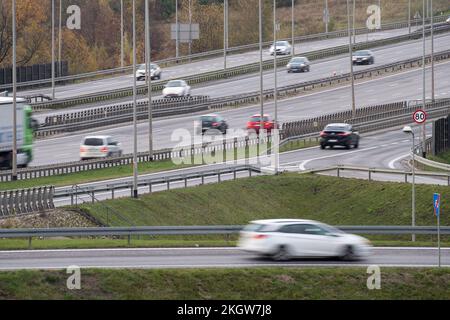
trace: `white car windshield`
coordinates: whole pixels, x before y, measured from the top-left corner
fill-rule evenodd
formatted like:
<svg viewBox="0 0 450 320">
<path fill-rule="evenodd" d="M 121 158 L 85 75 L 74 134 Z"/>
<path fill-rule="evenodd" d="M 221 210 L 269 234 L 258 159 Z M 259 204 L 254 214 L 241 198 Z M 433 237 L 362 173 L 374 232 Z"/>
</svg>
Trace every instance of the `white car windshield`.
<svg viewBox="0 0 450 320">
<path fill-rule="evenodd" d="M 181 81 L 169 81 L 171 82 L 167 83 L 166 87 L 181 87 L 183 86 L 183 82 Z"/>
<path fill-rule="evenodd" d="M 289 45 L 285 42 L 276 42 L 276 46 L 283 46 L 284 47 Z"/>
</svg>

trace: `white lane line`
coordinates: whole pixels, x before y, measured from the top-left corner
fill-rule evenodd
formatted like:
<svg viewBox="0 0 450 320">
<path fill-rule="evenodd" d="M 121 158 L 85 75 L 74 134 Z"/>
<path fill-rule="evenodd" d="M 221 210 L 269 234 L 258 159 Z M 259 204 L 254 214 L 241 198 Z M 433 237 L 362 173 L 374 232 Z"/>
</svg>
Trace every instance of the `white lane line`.
<svg viewBox="0 0 450 320">
<path fill-rule="evenodd" d="M 109 265 L 99 266 L 93 265 L 79 266 L 83 269 L 126 269 L 130 270 L 149 269 L 212 269 L 225 268 L 229 269 L 238 268 L 311 268 L 317 267 L 326 268 L 334 268 L 338 267 L 347 268 L 365 268 L 374 263 L 358 264 L 346 264 L 344 263 L 322 264 L 302 263 L 280 264 L 273 263 L 261 264 L 242 263 L 238 264 L 210 264 L 196 265 L 192 264 L 188 265 L 182 265 L 178 264 L 170 265 L 139 265 L 107 266 Z M 389 264 L 377 263 L 380 267 L 389 268 L 435 268 L 436 264 L 416 264 L 412 265 L 406 264 Z M 0 271 L 32 270 L 65 270 L 66 267 L 53 267 L 15 267 L 4 268 L 0 267 Z M 442 265 L 443 268 L 450 268 L 450 265 Z"/>
<path fill-rule="evenodd" d="M 152 252 L 157 251 L 206 251 L 210 250 L 219 251 L 236 251 L 243 252 L 237 247 L 199 247 L 201 248 L 193 247 L 182 247 L 180 248 L 108 248 L 100 249 L 102 248 L 84 249 L 54 249 L 42 250 L 10 250 L 12 251 L 4 250 L 0 251 L 0 254 L 10 254 L 33 253 L 79 253 L 102 252 L 127 252 L 148 251 Z M 377 251 L 384 251 L 389 250 L 396 251 L 401 250 L 416 251 L 418 250 L 423 251 L 423 250 L 427 251 L 438 250 L 438 248 L 434 247 L 373 247 L 372 250 Z M 450 251 L 450 248 L 446 247 L 447 248 L 441 248 L 441 250 Z"/>
<path fill-rule="evenodd" d="M 380 147 L 378 146 L 374 147 L 373 147 L 365 149 L 354 151 L 339 154 L 335 154 L 327 156 L 315 158 L 303 161 L 300 165 L 300 170 L 305 171 L 307 171 L 306 170 L 305 166 L 309 163 L 313 161 L 321 160 L 326 159 L 343 156 L 349 155 L 350 154 L 359 153 L 372 150 L 377 149 Z M 291 164 L 298 163 L 298 161 L 290 163 L 285 163 L 287 164 Z"/>
<path fill-rule="evenodd" d="M 391 169 L 395 169 L 395 163 L 402 159 L 407 157 L 411 155 L 409 153 L 404 155 L 403 155 L 394 159 L 389 162 L 388 167 Z"/>
</svg>

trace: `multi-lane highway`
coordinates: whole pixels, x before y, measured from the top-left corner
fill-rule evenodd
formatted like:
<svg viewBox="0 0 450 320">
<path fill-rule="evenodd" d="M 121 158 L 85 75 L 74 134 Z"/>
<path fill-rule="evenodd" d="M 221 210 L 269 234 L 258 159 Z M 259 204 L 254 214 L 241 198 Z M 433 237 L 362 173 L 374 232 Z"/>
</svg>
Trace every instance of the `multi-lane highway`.
<svg viewBox="0 0 450 320">
<path fill-rule="evenodd" d="M 372 80 L 368 80 L 358 83 L 356 87 L 357 106 L 365 106 L 399 101 L 421 99 L 421 78 L 422 74 L 420 68 L 409 71 Z M 86 132 L 73 134 L 37 141 L 35 145 L 35 159 L 31 165 L 45 165 L 64 162 L 77 161 L 79 156 L 79 144 L 84 136 L 92 134 L 111 135 L 117 138 L 122 144 L 125 153 L 132 153 L 132 133 L 133 128 L 130 123 L 122 126 L 102 129 L 93 129 Z M 279 102 L 279 121 L 284 122 L 304 119 L 349 109 L 351 98 L 349 85 L 300 96 L 286 99 Z M 183 129 L 192 134 L 194 133 L 194 124 L 199 114 L 163 119 L 159 119 L 154 122 L 154 139 L 156 148 L 161 149 L 175 146 L 177 142 L 171 139 L 172 133 L 178 129 Z M 223 111 L 219 113 L 229 122 L 231 129 L 243 129 L 249 117 L 260 110 L 259 104 L 242 108 Z M 450 68 L 450 61 L 436 65 L 436 98 L 450 97 L 450 80 L 448 76 Z M 138 147 L 141 152 L 148 150 L 148 124 L 144 121 L 138 125 Z M 274 111 L 274 103 L 267 103 L 264 110 L 271 115 Z"/>
<path fill-rule="evenodd" d="M 58 86 L 56 92 L 56 98 L 62 98 L 75 97 L 80 95 L 98 92 L 108 90 L 118 89 L 132 86 L 133 79 L 133 75 L 129 74 L 124 76 L 118 76 L 110 78 L 63 86 Z M 223 57 L 217 57 L 181 65 L 164 68 L 163 73 L 163 79 L 179 78 L 191 75 L 223 69 Z M 347 44 L 348 38 L 343 36 L 342 38 L 337 38 L 317 41 L 307 42 L 296 45 L 296 53 L 303 52 L 307 52 L 329 48 Z M 228 67 L 233 67 L 247 64 L 259 61 L 259 50 L 245 53 L 232 55 L 228 57 L 227 63 Z M 357 42 L 365 42 L 393 37 L 409 33 L 407 28 L 399 29 L 378 32 L 367 35 L 360 35 L 356 37 Z M 46 89 L 26 90 L 20 93 L 21 95 L 41 94 L 51 95 L 51 89 Z M 269 61 L 271 58 L 267 49 L 264 59 Z"/>
<path fill-rule="evenodd" d="M 277 75 L 278 81 L 278 87 L 296 84 L 302 82 L 317 80 L 332 76 L 336 73 L 337 75 L 351 72 L 347 54 L 335 57 L 315 61 L 311 67 L 311 72 L 307 73 L 287 73 L 285 68 L 280 68 Z M 192 95 L 205 95 L 215 98 L 245 93 L 257 91 L 260 89 L 259 74 L 252 74 L 225 80 L 220 80 L 193 87 Z M 417 58 L 422 55 L 421 40 L 416 40 L 398 44 L 379 48 L 373 50 L 376 56 L 376 65 L 363 65 L 355 67 L 355 71 L 363 70 L 371 68 L 375 66 L 385 65 L 408 59 Z M 450 34 L 444 34 L 436 37 L 435 42 L 435 52 L 450 50 Z M 274 75 L 273 71 L 267 71 L 264 75 L 264 89 L 274 89 Z M 69 112 L 65 109 L 57 111 L 48 111 L 34 115 L 42 123 L 46 116 Z M 99 107 L 98 102 L 97 104 L 72 107 L 69 111 L 75 111 L 90 108 Z M 132 102 L 130 98 L 120 99 L 120 103 L 127 102 Z M 163 97 L 159 94 L 154 94 L 154 99 L 159 99 Z M 102 105 L 114 103 L 111 102 L 107 103 L 101 103 Z"/>
<path fill-rule="evenodd" d="M 438 262 L 437 249 L 433 248 L 374 248 L 372 256 L 364 260 L 352 262 L 343 262 L 335 260 L 295 260 L 287 262 L 274 262 L 268 259 L 263 259 L 241 251 L 235 248 L 199 248 L 195 249 L 121 249 L 87 250 L 12 251 L 8 252 L 0 252 L 0 270 L 39 269 L 64 269 L 70 266 L 77 266 L 81 268 L 142 268 L 146 269 L 175 268 L 231 268 L 254 267 L 309 267 L 320 266 L 331 267 L 335 266 L 350 267 L 376 265 L 382 267 L 386 266 L 411 267 L 427 267 L 436 266 Z M 442 266 L 450 267 L 450 248 L 442 249 Z"/>
</svg>

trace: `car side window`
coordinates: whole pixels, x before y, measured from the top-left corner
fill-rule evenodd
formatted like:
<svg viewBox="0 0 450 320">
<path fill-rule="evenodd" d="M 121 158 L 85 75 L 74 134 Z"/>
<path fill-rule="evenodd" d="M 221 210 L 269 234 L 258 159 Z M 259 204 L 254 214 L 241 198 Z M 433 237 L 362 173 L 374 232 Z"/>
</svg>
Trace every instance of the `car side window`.
<svg viewBox="0 0 450 320">
<path fill-rule="evenodd" d="M 304 228 L 303 231 L 304 234 L 313 235 L 325 235 L 329 232 L 319 226 L 315 225 L 303 225 Z"/>
</svg>

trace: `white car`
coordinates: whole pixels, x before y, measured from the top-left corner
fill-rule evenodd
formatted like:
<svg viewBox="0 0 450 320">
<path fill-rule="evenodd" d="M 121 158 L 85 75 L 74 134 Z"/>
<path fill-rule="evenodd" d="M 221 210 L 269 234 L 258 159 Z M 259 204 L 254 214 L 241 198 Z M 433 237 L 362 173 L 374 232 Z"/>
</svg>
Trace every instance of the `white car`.
<svg viewBox="0 0 450 320">
<path fill-rule="evenodd" d="M 275 43 L 276 45 L 276 54 L 279 55 L 290 55 L 292 52 L 292 47 L 288 41 L 279 41 Z M 275 49 L 275 45 L 272 45 L 269 51 L 270 53 L 270 55 L 274 55 Z"/>
<path fill-rule="evenodd" d="M 151 64 L 151 71 L 150 69 L 151 79 L 153 80 L 157 79 L 160 80 L 162 75 L 162 71 L 159 66 L 155 64 Z M 146 78 L 146 64 L 141 64 L 136 72 L 136 77 L 138 81 L 145 80 Z"/>
<path fill-rule="evenodd" d="M 172 80 L 167 83 L 162 93 L 164 98 L 181 97 L 189 97 L 191 94 L 191 87 L 183 80 Z"/>
<path fill-rule="evenodd" d="M 239 246 L 242 250 L 264 256 L 269 256 L 278 261 L 283 261 L 298 257 L 308 257 L 312 258 L 335 257 L 342 259 L 351 260 L 367 257 L 371 252 L 371 243 L 366 239 L 358 236 L 345 233 L 335 228 L 319 222 L 308 220 L 290 220 L 280 219 L 278 220 L 266 220 L 254 221 L 243 230 L 240 235 Z"/>
<path fill-rule="evenodd" d="M 450 24 L 450 17 L 448 17 L 448 20 L 447 18 L 446 23 Z"/>
<path fill-rule="evenodd" d="M 109 136 L 89 136 L 84 138 L 80 146 L 80 160 L 103 158 L 115 156 L 121 156 L 122 154 L 121 144 Z"/>
</svg>

